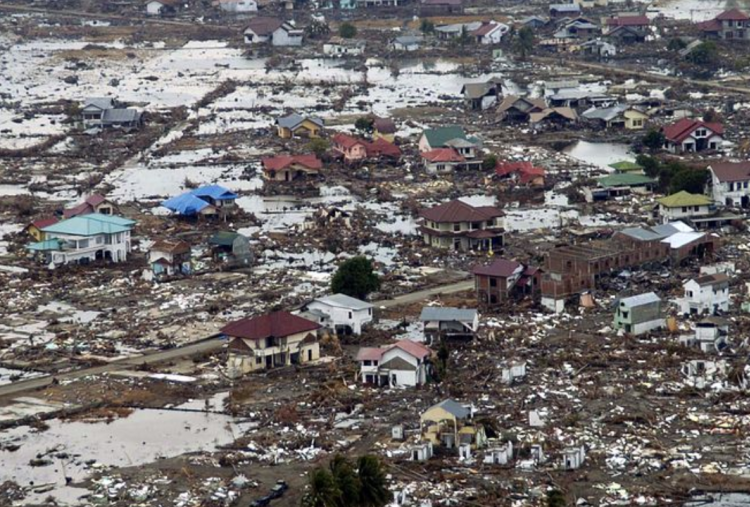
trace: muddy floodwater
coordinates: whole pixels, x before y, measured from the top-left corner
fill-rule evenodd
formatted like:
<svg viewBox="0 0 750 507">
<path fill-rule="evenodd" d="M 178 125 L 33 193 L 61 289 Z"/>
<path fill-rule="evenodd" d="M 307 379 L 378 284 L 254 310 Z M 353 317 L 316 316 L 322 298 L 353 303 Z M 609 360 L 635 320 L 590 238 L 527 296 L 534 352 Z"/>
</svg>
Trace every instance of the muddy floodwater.
<svg viewBox="0 0 750 507">
<path fill-rule="evenodd" d="M 0 467 L 4 480 L 12 480 L 27 488 L 53 489 L 39 493 L 41 499 L 51 495 L 69 505 L 80 505 L 78 498 L 83 491 L 66 485 L 66 476 L 76 482 L 86 479 L 94 470 L 103 467 L 127 467 L 149 463 L 161 458 L 173 457 L 190 452 L 214 450 L 218 446 L 231 443 L 250 426 L 245 423 L 238 423 L 231 417 L 220 414 L 161 410 L 136 410 L 130 416 L 107 423 L 66 422 L 56 419 L 48 421 L 49 429 L 38 433 L 27 426 L 11 429 L 0 434 Z M 34 459 L 50 460 L 45 466 L 29 466 Z"/>
</svg>

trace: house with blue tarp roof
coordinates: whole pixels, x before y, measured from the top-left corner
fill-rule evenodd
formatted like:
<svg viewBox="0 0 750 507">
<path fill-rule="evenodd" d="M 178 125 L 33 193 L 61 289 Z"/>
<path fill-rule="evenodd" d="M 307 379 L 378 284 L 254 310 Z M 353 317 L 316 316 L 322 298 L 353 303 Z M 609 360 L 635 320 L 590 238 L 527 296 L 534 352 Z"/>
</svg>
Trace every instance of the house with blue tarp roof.
<svg viewBox="0 0 750 507">
<path fill-rule="evenodd" d="M 136 222 L 120 216 L 93 213 L 67 219 L 42 228 L 44 240 L 29 244 L 26 248 L 52 267 L 65 264 L 74 263 L 85 264 L 95 260 L 104 259 L 114 262 L 124 262 L 131 249 L 131 232 Z"/>
<path fill-rule="evenodd" d="M 225 215 L 231 212 L 235 205 L 238 195 L 219 185 L 208 185 L 190 191 L 162 202 L 162 206 L 182 216 L 215 215 L 220 213 Z"/>
</svg>

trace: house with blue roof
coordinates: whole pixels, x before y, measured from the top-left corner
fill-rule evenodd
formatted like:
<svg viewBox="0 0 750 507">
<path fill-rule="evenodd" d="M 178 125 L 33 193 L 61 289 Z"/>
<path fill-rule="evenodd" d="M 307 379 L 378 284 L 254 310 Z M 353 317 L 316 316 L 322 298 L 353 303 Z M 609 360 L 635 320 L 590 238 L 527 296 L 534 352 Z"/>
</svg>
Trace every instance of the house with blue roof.
<svg viewBox="0 0 750 507">
<path fill-rule="evenodd" d="M 220 214 L 225 215 L 229 214 L 235 206 L 238 195 L 219 185 L 208 185 L 190 191 L 162 202 L 162 206 L 177 214 L 184 216 L 196 216 L 200 215 L 207 216 Z"/>
<path fill-rule="evenodd" d="M 94 213 L 75 217 L 52 224 L 41 229 L 45 240 L 29 244 L 26 248 L 52 267 L 71 263 L 86 264 L 95 260 L 104 259 L 114 262 L 123 262 L 127 260 L 127 255 L 131 249 L 131 232 L 135 225 L 135 221 L 119 216 Z"/>
</svg>

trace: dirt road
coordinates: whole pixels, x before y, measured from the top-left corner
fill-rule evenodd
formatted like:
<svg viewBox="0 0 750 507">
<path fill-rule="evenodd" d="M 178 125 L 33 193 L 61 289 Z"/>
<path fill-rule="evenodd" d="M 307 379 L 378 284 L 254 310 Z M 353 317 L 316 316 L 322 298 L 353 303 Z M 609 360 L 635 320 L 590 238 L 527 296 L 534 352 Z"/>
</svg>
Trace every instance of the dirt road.
<svg viewBox="0 0 750 507">
<path fill-rule="evenodd" d="M 0 398 L 19 395 L 24 392 L 45 387 L 51 383 L 55 377 L 59 380 L 71 380 L 90 375 L 94 375 L 128 369 L 144 364 L 153 364 L 216 351 L 222 348 L 226 341 L 215 336 L 211 336 L 192 343 L 167 350 L 154 352 L 118 360 L 105 365 L 78 370 L 56 375 L 50 375 L 11 383 L 0 387 Z M 449 294 L 468 290 L 473 287 L 473 281 L 467 280 L 440 286 L 403 295 L 393 299 L 372 302 L 377 307 L 387 308 L 414 303 L 441 294 Z"/>
<path fill-rule="evenodd" d="M 640 80 L 669 84 L 685 84 L 697 87 L 704 87 L 719 91 L 750 95 L 750 88 L 739 86 L 726 85 L 716 81 L 696 80 L 683 77 L 664 76 L 645 72 L 643 70 L 629 69 L 621 66 L 615 67 L 607 64 L 584 62 L 568 59 L 532 56 L 530 59 L 535 62 L 550 65 L 609 73 Z"/>
</svg>

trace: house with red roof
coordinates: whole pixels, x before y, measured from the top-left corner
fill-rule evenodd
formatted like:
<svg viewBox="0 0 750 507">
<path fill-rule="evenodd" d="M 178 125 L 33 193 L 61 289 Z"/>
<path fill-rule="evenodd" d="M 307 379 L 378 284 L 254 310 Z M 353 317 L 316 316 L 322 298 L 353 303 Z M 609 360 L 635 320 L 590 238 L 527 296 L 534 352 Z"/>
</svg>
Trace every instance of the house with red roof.
<svg viewBox="0 0 750 507">
<path fill-rule="evenodd" d="M 443 174 L 450 173 L 465 163 L 466 159 L 453 148 L 437 148 L 421 154 L 423 164 L 426 170 L 430 174 Z"/>
<path fill-rule="evenodd" d="M 453 200 L 425 210 L 420 211 L 422 220 L 420 231 L 426 244 L 434 247 L 464 251 L 474 250 L 487 251 L 493 251 L 503 247 L 503 237 L 502 218 L 504 214 L 500 209 L 493 206 L 473 206 L 461 200 Z"/>
<path fill-rule="evenodd" d="M 722 123 L 712 122 L 705 122 L 700 120 L 684 118 L 662 128 L 662 132 L 665 138 L 665 149 L 672 153 L 681 153 L 698 152 L 708 150 L 719 150 L 723 142 L 724 129 Z"/>
<path fill-rule="evenodd" d="M 245 318 L 228 324 L 221 329 L 221 334 L 229 340 L 228 349 L 229 355 L 227 364 L 231 376 L 235 376 L 254 371 L 299 364 L 305 364 L 319 359 L 320 355 L 318 337 L 319 324 L 285 311 L 277 311 L 262 316 Z"/>
<path fill-rule="evenodd" d="M 79 216 L 96 213 L 107 215 L 113 215 L 115 212 L 115 205 L 105 197 L 100 195 L 95 194 L 88 197 L 81 203 L 71 208 L 63 209 L 63 218 L 67 219 Z"/>
<path fill-rule="evenodd" d="M 56 223 L 59 221 L 56 217 L 44 217 L 36 220 L 32 222 L 25 227 L 24 231 L 34 238 L 38 242 L 44 240 L 44 232 L 41 230 Z"/>
<path fill-rule="evenodd" d="M 707 37 L 726 40 L 746 40 L 750 39 L 750 16 L 746 13 L 738 9 L 733 9 L 722 12 L 713 19 L 699 23 L 698 26 Z"/>
<path fill-rule="evenodd" d="M 332 138 L 332 148 L 335 153 L 342 157 L 345 162 L 350 163 L 355 163 L 362 162 L 368 159 L 386 159 L 397 160 L 401 158 L 402 153 L 400 149 L 394 144 L 381 137 L 377 138 L 372 142 L 342 133 L 337 133 Z"/>
<path fill-rule="evenodd" d="M 364 347 L 359 349 L 356 359 L 360 366 L 360 377 L 364 383 L 379 386 L 407 386 L 412 387 L 425 384 L 430 372 L 430 359 L 432 355 L 432 350 L 423 344 L 409 340 L 401 340 L 394 344 L 381 347 Z"/>
<path fill-rule="evenodd" d="M 713 201 L 718 204 L 745 208 L 750 207 L 750 161 L 731 162 L 729 161 L 714 161 L 707 168 L 711 176 L 710 188 Z"/>
<path fill-rule="evenodd" d="M 510 181 L 518 185 L 527 186 L 544 186 L 545 182 L 545 170 L 540 167 L 535 167 L 530 161 L 522 161 L 518 162 L 498 162 L 495 168 L 495 175 L 502 180 Z"/>
<path fill-rule="evenodd" d="M 649 33 L 650 21 L 648 17 L 644 15 L 619 13 L 621 14 L 604 19 L 604 28 L 603 35 L 609 39 L 616 39 L 622 42 L 642 42 Z"/>
<path fill-rule="evenodd" d="M 478 301 L 487 306 L 493 306 L 501 304 L 512 297 L 529 294 L 535 294 L 540 290 L 541 272 L 538 268 L 529 267 L 519 262 L 505 259 L 497 258 L 491 264 L 475 266 L 471 271 L 474 276 L 475 288 Z"/>
<path fill-rule="evenodd" d="M 270 181 L 293 181 L 298 179 L 318 176 L 322 167 L 322 162 L 313 154 L 306 154 L 304 155 L 279 155 L 262 159 L 263 177 Z"/>
</svg>

